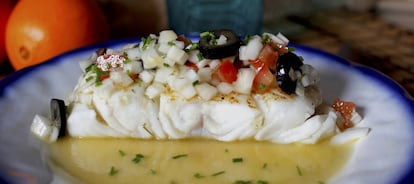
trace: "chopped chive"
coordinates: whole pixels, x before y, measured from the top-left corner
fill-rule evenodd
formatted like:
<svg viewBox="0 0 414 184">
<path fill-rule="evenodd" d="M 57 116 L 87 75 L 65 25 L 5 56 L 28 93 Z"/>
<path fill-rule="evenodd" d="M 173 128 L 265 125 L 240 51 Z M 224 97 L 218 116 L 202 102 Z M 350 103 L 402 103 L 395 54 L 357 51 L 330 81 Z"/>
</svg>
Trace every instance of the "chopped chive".
<svg viewBox="0 0 414 184">
<path fill-rule="evenodd" d="M 319 179 L 318 184 L 325 184 L 325 182 L 320 180 Z"/>
<path fill-rule="evenodd" d="M 259 180 L 258 179 L 257 184 L 268 184 L 268 182 L 263 180 Z"/>
<path fill-rule="evenodd" d="M 262 36 L 262 42 L 265 43 L 270 43 L 270 39 L 269 35 L 266 34 Z"/>
<path fill-rule="evenodd" d="M 117 169 L 113 166 L 111 166 L 109 173 L 110 176 L 113 176 L 115 175 L 120 171 Z"/>
<path fill-rule="evenodd" d="M 235 184 L 252 184 L 252 181 L 248 181 L 238 180 L 233 183 Z"/>
<path fill-rule="evenodd" d="M 132 62 L 132 60 L 128 58 L 126 58 L 123 63 L 126 64 L 128 64 Z"/>
<path fill-rule="evenodd" d="M 203 59 L 203 57 L 201 52 L 200 51 L 197 55 L 198 61 L 204 60 Z"/>
<path fill-rule="evenodd" d="M 302 176 L 302 172 L 300 167 L 297 165 L 296 167 L 298 175 L 301 176 Z"/>
<path fill-rule="evenodd" d="M 232 161 L 234 163 L 238 163 L 243 162 L 243 158 L 239 157 L 237 158 L 233 158 Z"/>
<path fill-rule="evenodd" d="M 178 159 L 183 157 L 187 157 L 189 155 L 185 154 L 178 154 L 180 155 L 176 155 L 171 158 L 174 159 Z"/>
<path fill-rule="evenodd" d="M 266 169 L 267 167 L 267 163 L 265 163 L 262 165 L 262 169 Z"/>
<path fill-rule="evenodd" d="M 122 150 L 118 150 L 118 152 L 122 158 L 124 156 L 127 154 Z"/>
<path fill-rule="evenodd" d="M 288 52 L 293 52 L 297 49 L 295 47 L 288 47 Z"/>
<path fill-rule="evenodd" d="M 163 63 L 163 66 L 168 67 L 169 67 L 171 66 L 167 63 Z"/>
<path fill-rule="evenodd" d="M 149 35 L 147 38 L 143 37 L 141 39 L 142 43 L 143 41 L 142 49 L 145 51 L 148 47 L 152 40 L 152 39 Z"/>
<path fill-rule="evenodd" d="M 193 82 L 192 85 L 195 86 L 199 84 L 199 80 L 197 80 Z"/>
<path fill-rule="evenodd" d="M 224 151 L 227 153 L 230 151 L 226 148 Z"/>
<path fill-rule="evenodd" d="M 142 154 L 136 154 L 135 158 L 131 161 L 134 162 L 136 164 L 140 162 L 144 157 Z"/>
<path fill-rule="evenodd" d="M 261 90 L 265 89 L 266 87 L 266 85 L 262 83 L 260 83 L 259 88 Z"/>
<path fill-rule="evenodd" d="M 156 170 L 152 169 L 150 169 L 150 173 L 154 175 L 157 174 Z"/>
<path fill-rule="evenodd" d="M 176 184 L 178 183 L 174 181 L 170 181 L 170 184 Z"/>
<path fill-rule="evenodd" d="M 244 39 L 243 42 L 245 44 L 246 44 L 250 41 L 251 35 L 247 34 Z"/>
<path fill-rule="evenodd" d="M 93 64 L 89 65 L 89 66 L 85 68 L 85 71 L 86 73 L 93 70 L 94 69 L 92 68 L 97 66 L 94 64 Z"/>
<path fill-rule="evenodd" d="M 194 177 L 200 179 L 200 178 L 204 178 L 206 176 L 199 174 L 201 173 L 197 173 L 193 175 Z"/>
<path fill-rule="evenodd" d="M 91 81 L 94 77 L 93 76 L 89 76 L 89 77 L 85 79 L 87 83 L 88 82 Z"/>
<path fill-rule="evenodd" d="M 220 175 L 225 174 L 225 171 L 220 171 L 215 173 L 214 173 L 210 176 L 216 176 Z"/>
<path fill-rule="evenodd" d="M 207 31 L 205 32 L 200 33 L 200 37 L 202 37 L 209 36 L 211 33 Z"/>
<path fill-rule="evenodd" d="M 197 43 L 191 43 L 190 51 L 191 50 L 197 49 L 198 45 Z"/>
<path fill-rule="evenodd" d="M 174 46 L 176 44 L 172 41 L 169 41 L 167 44 L 170 46 Z"/>
</svg>

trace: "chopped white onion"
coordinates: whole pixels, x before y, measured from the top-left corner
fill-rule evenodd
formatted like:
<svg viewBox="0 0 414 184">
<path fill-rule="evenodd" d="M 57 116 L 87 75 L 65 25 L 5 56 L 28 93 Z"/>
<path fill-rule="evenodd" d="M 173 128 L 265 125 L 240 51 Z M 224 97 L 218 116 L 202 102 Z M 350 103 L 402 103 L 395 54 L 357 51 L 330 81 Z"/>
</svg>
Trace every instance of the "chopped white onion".
<svg viewBox="0 0 414 184">
<path fill-rule="evenodd" d="M 338 145 L 346 143 L 351 141 L 365 136 L 369 134 L 370 128 L 362 127 L 353 127 L 355 128 L 350 128 L 332 137 L 330 143 L 334 145 Z"/>
<path fill-rule="evenodd" d="M 249 68 L 240 68 L 237 75 L 237 79 L 233 84 L 235 91 L 236 91 L 243 94 L 250 94 L 251 89 L 254 78 L 256 74 L 256 73 L 253 69 Z"/>
<path fill-rule="evenodd" d="M 201 98 L 205 100 L 209 100 L 216 95 L 218 91 L 216 87 L 209 85 L 211 84 L 206 83 L 202 83 L 194 86 L 198 94 Z"/>
</svg>

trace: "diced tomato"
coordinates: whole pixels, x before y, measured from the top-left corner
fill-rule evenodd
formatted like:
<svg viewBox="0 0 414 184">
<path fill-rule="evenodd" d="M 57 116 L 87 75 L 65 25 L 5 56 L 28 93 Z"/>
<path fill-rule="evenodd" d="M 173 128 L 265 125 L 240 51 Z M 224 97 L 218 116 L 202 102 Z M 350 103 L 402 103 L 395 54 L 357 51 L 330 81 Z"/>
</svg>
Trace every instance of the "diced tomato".
<svg viewBox="0 0 414 184">
<path fill-rule="evenodd" d="M 255 71 L 260 71 L 263 66 L 265 66 L 265 63 L 261 61 L 263 60 L 258 59 L 254 60 L 249 60 L 249 63 L 257 70 Z"/>
<path fill-rule="evenodd" d="M 140 74 L 129 74 L 129 77 L 133 80 L 134 80 L 138 79 L 139 75 Z"/>
<path fill-rule="evenodd" d="M 337 124 L 340 130 L 344 130 L 348 128 L 353 127 L 353 124 L 351 120 L 353 111 L 355 110 L 356 106 L 353 102 L 349 102 L 338 99 L 337 98 L 333 104 L 332 103 L 332 108 L 336 111 L 340 113 L 344 120 L 344 122 L 340 124 Z"/>
<path fill-rule="evenodd" d="M 278 52 L 273 49 L 273 47 L 268 44 L 266 44 L 262 49 L 258 57 L 258 61 L 259 60 L 269 67 L 269 69 L 274 70 L 276 69 L 276 64 L 279 54 L 278 56 Z"/>
<path fill-rule="evenodd" d="M 234 66 L 232 62 L 228 60 L 224 60 L 217 68 L 217 75 L 222 82 L 232 83 L 237 80 L 237 75 L 238 71 L 236 67 Z"/>
<path fill-rule="evenodd" d="M 181 41 L 184 42 L 184 47 L 186 47 L 190 44 L 191 44 L 190 40 L 185 37 L 184 35 L 181 35 L 176 38 L 177 41 Z"/>
<path fill-rule="evenodd" d="M 236 59 L 233 63 L 233 64 L 237 69 L 244 68 L 248 68 L 249 66 L 249 64 L 246 65 L 242 60 Z"/>
<path fill-rule="evenodd" d="M 191 68 L 192 69 L 196 72 L 198 72 L 199 69 L 197 65 L 191 62 L 187 61 L 185 64 L 186 66 Z"/>
<path fill-rule="evenodd" d="M 257 93 L 263 93 L 267 91 L 272 87 L 275 82 L 275 77 L 271 72 L 267 65 L 263 65 L 258 72 L 255 77 L 253 81 L 252 90 Z"/>
<path fill-rule="evenodd" d="M 102 81 L 110 77 L 110 73 L 109 72 L 101 75 L 100 74 L 99 81 Z"/>
</svg>

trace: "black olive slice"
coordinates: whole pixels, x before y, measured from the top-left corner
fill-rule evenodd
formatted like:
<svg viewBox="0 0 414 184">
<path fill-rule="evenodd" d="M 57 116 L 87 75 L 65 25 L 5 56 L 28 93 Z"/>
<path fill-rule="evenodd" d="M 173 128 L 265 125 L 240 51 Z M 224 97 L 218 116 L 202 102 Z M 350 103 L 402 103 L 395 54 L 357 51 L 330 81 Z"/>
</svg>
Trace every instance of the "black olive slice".
<svg viewBox="0 0 414 184">
<path fill-rule="evenodd" d="M 57 127 L 59 131 L 58 138 L 63 137 L 65 136 L 66 132 L 66 107 L 64 101 L 59 99 L 51 99 L 50 105 L 51 115 L 51 119 L 54 123 L 56 127 Z"/>
<path fill-rule="evenodd" d="M 210 31 L 211 34 L 204 36 L 201 37 L 199 43 L 199 49 L 204 58 L 211 59 L 218 59 L 236 55 L 239 49 L 240 45 L 240 39 L 233 31 L 225 29 L 220 29 L 222 30 L 218 30 Z M 224 44 L 218 45 L 214 43 L 214 40 L 219 38 L 221 34 L 227 38 L 227 42 Z"/>
<path fill-rule="evenodd" d="M 291 72 L 301 71 L 300 67 L 304 64 L 303 63 L 301 59 L 295 54 L 291 52 L 286 53 L 280 56 L 277 62 L 276 73 L 276 79 L 280 88 L 285 92 L 285 93 L 290 94 L 294 93 L 296 89 L 296 85 L 297 81 L 296 77 L 291 78 L 292 73 Z"/>
</svg>

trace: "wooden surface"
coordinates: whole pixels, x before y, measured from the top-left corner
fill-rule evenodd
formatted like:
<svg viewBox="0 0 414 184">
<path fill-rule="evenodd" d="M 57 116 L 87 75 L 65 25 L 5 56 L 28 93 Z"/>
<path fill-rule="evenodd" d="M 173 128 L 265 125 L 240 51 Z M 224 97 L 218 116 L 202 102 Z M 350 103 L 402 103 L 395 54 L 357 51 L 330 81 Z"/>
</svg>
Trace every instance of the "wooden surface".
<svg viewBox="0 0 414 184">
<path fill-rule="evenodd" d="M 378 70 L 387 75 L 400 84 L 413 96 L 414 94 L 414 34 L 412 31 L 403 29 L 382 20 L 372 12 L 361 13 L 345 11 L 336 11 L 334 12 L 328 12 L 316 13 L 309 16 L 289 16 L 290 21 L 305 27 L 299 34 L 291 35 L 289 38 L 294 42 L 319 48 L 358 63 Z"/>
</svg>

